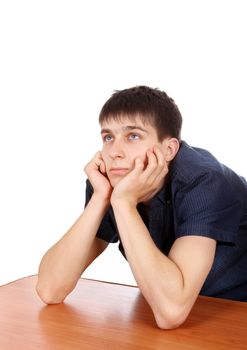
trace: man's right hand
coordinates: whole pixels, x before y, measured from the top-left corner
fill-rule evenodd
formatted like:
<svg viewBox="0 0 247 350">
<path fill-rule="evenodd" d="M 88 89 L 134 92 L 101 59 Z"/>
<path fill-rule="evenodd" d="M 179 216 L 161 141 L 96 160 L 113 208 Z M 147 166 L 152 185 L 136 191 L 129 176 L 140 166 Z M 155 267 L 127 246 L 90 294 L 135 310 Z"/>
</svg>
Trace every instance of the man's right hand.
<svg viewBox="0 0 247 350">
<path fill-rule="evenodd" d="M 110 201 L 111 194 L 113 189 L 106 175 L 106 171 L 105 164 L 102 158 L 101 153 L 99 150 L 94 156 L 90 162 L 85 166 L 84 170 L 89 180 L 92 185 L 94 190 L 94 194 L 101 197 L 102 199 Z"/>
<path fill-rule="evenodd" d="M 48 304 L 52 304 L 61 303 L 65 298 L 75 287 L 78 280 L 84 271 L 92 262 L 95 258 L 101 254 L 106 247 L 108 243 L 103 240 L 96 237 L 98 230 L 106 211 L 110 204 L 110 197 L 112 192 L 112 188 L 105 174 L 105 165 L 101 157 L 101 153 L 97 152 L 91 161 L 85 167 L 85 171 L 93 187 L 94 192 L 84 211 L 63 237 L 54 245 L 49 249 L 43 257 L 39 266 L 38 281 L 36 289 L 41 299 Z"/>
</svg>

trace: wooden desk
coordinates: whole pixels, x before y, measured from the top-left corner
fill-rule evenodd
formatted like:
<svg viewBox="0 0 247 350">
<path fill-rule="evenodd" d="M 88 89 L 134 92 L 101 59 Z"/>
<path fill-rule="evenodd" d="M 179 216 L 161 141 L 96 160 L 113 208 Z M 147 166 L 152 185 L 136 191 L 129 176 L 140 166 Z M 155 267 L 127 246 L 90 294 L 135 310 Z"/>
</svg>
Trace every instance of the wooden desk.
<svg viewBox="0 0 247 350">
<path fill-rule="evenodd" d="M 17 281 L 4 286 L 0 287 L 0 350 L 27 350 L 102 349 L 112 350 L 133 349 L 151 350 L 162 349 L 208 349 L 226 350 L 247 349 L 247 303 L 234 302 L 213 298 L 199 297 L 187 321 L 178 329 L 166 331 L 157 328 L 151 310 L 137 288 L 121 285 L 81 279 L 76 288 L 63 304 L 46 306 L 41 302 L 35 292 L 36 276 L 32 276 Z"/>
</svg>

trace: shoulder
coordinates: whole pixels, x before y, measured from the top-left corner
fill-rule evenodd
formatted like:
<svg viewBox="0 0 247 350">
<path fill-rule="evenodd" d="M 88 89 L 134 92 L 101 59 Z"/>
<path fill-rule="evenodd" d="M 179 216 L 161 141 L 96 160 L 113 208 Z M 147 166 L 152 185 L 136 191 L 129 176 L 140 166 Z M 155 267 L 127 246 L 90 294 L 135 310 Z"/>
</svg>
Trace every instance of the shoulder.
<svg viewBox="0 0 247 350">
<path fill-rule="evenodd" d="M 204 149 L 196 147 L 192 147 L 183 141 L 178 153 L 171 166 L 171 170 L 170 174 L 172 185 L 175 190 L 185 190 L 197 186 L 211 189 L 215 188 L 215 190 L 224 188 L 231 192 L 239 192 L 244 191 L 246 194 L 247 188 L 245 179 L 238 175 L 231 169 L 218 161 L 210 152 Z"/>
<path fill-rule="evenodd" d="M 187 183 L 199 176 L 206 173 L 216 173 L 222 171 L 222 167 L 218 160 L 209 152 L 206 150 L 201 148 L 189 146 L 186 142 L 182 141 L 180 148 L 172 164 L 171 169 L 171 174 L 172 180 L 177 180 L 184 181 Z"/>
<path fill-rule="evenodd" d="M 229 168 L 220 163 L 214 156 L 205 150 L 190 147 L 183 143 L 178 156 L 173 165 L 173 176 L 171 180 L 172 196 L 174 215 L 176 219 L 177 237 L 186 234 L 206 235 L 220 240 L 233 242 L 232 233 L 237 234 L 241 218 L 247 207 L 247 189 L 246 182 Z"/>
<path fill-rule="evenodd" d="M 219 162 L 212 154 L 205 150 L 188 146 L 186 143 L 182 143 L 181 148 L 173 164 L 171 180 L 171 184 L 173 207 L 178 217 L 184 222 L 193 217 L 195 219 L 200 217 L 200 221 L 205 221 L 206 216 L 212 220 L 219 221 L 220 218 L 229 223 L 230 218 L 234 216 L 236 223 L 247 209 L 247 188 L 246 181 L 229 168 Z"/>
</svg>

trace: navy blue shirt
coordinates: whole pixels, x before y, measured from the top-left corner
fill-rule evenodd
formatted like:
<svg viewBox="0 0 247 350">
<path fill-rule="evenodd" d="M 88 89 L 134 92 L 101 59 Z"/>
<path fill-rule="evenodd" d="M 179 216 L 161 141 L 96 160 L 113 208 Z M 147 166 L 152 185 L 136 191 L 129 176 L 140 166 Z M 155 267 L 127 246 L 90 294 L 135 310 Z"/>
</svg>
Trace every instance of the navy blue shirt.
<svg viewBox="0 0 247 350">
<path fill-rule="evenodd" d="M 208 237 L 217 240 L 216 254 L 212 268 L 199 294 L 238 300 L 247 301 L 247 184 L 245 179 L 239 176 L 226 166 L 218 162 L 216 158 L 206 150 L 191 147 L 183 141 L 179 150 L 169 169 L 169 178 L 164 187 L 151 199 L 148 209 L 141 202 L 137 208 L 145 223 L 155 244 L 163 253 L 167 255 L 174 241 L 179 237 L 193 235 Z M 97 234 L 98 237 L 110 243 L 119 242 L 119 249 L 125 257 L 124 249 L 120 239 L 112 208 L 110 207 L 102 221 Z M 92 196 L 93 190 L 91 184 L 87 180 L 86 197 L 86 205 Z"/>
</svg>

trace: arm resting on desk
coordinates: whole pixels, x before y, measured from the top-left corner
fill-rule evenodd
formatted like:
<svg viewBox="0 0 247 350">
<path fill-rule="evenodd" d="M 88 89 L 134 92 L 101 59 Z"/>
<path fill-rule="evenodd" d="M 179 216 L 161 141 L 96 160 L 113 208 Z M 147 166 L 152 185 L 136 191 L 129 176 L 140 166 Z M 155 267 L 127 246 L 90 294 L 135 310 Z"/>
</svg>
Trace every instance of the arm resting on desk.
<svg viewBox="0 0 247 350">
<path fill-rule="evenodd" d="M 214 259 L 216 244 L 215 240 L 206 237 L 194 236 L 187 236 L 179 238 L 174 242 L 168 257 L 163 254 L 156 246 L 153 241 L 136 208 L 122 201 L 113 204 L 114 212 L 119 231 L 128 261 L 138 285 L 151 308 L 153 312 L 158 326 L 163 329 L 167 329 L 176 328 L 184 322 L 188 315 L 211 268 Z"/>
<path fill-rule="evenodd" d="M 58 303 L 62 302 L 65 298 L 75 287 L 79 278 L 88 265 L 100 254 L 104 251 L 108 244 L 102 240 L 95 237 L 99 226 L 108 204 L 93 196 L 82 214 L 71 228 L 44 256 L 40 264 L 36 289 L 40 297 L 45 303 L 50 304 Z"/>
</svg>

